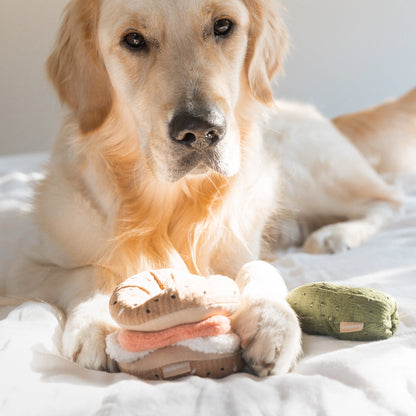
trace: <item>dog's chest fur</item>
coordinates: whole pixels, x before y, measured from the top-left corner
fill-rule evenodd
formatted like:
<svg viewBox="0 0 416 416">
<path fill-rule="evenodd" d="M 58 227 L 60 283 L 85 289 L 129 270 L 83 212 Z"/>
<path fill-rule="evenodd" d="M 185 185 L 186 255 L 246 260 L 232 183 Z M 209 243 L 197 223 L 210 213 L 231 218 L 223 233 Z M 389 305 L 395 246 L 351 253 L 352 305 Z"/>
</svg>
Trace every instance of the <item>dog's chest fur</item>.
<svg viewBox="0 0 416 416">
<path fill-rule="evenodd" d="M 137 166 L 140 156 L 132 154 L 121 163 L 102 162 L 102 158 L 92 156 L 76 163 L 78 170 L 74 171 L 70 158 L 50 166 L 48 174 L 40 190 L 38 201 L 49 201 L 37 206 L 38 222 L 49 225 L 44 231 L 51 243 L 46 245 L 58 247 L 43 254 L 48 260 L 62 267 L 79 267 L 94 265 L 106 275 L 104 280 L 113 284 L 143 270 L 171 267 L 185 269 L 201 274 L 220 273 L 234 277 L 239 268 L 248 261 L 258 258 L 261 250 L 263 229 L 276 204 L 276 171 L 251 169 L 252 164 L 266 166 L 261 152 L 256 151 L 253 156 L 245 155 L 239 174 L 232 178 L 225 178 L 218 174 L 192 176 L 173 184 L 156 182 L 149 172 Z"/>
</svg>

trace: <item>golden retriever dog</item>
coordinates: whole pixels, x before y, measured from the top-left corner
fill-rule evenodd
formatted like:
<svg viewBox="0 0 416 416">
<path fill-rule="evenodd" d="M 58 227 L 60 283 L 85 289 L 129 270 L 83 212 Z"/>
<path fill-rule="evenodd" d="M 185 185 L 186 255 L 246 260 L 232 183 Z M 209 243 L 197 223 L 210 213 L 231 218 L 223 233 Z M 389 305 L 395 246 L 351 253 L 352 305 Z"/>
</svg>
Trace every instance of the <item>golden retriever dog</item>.
<svg viewBox="0 0 416 416">
<path fill-rule="evenodd" d="M 109 295 L 118 283 L 141 271 L 168 268 L 204 275 L 221 274 L 234 278 L 241 288 L 242 303 L 231 324 L 241 338 L 246 362 L 258 376 L 289 372 L 301 350 L 301 333 L 296 316 L 288 305 L 278 271 L 264 260 L 274 248 L 305 241 L 305 250 L 316 253 L 333 253 L 353 248 L 369 238 L 394 214 L 400 204 L 394 189 L 385 183 L 357 149 L 337 128 L 310 106 L 273 101 L 271 82 L 282 62 L 288 40 L 277 5 L 271 0 L 70 0 L 54 50 L 47 63 L 49 76 L 68 110 L 47 167 L 47 174 L 38 189 L 33 211 L 37 241 L 29 248 L 26 262 L 20 261 L 8 283 L 9 293 L 42 298 L 63 308 L 67 317 L 62 343 L 63 355 L 85 367 L 111 371 L 116 369 L 105 353 L 105 336 L 115 328 L 108 311 Z M 265 129 L 265 118 L 271 118 Z"/>
</svg>

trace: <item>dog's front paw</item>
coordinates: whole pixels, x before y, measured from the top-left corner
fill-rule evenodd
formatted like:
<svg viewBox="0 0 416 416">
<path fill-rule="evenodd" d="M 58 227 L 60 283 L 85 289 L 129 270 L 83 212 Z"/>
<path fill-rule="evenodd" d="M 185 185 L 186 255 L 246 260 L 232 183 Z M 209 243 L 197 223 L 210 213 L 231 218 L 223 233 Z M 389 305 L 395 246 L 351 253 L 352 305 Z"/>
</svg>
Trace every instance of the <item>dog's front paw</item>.
<svg viewBox="0 0 416 416">
<path fill-rule="evenodd" d="M 243 357 L 246 362 L 258 376 L 264 376 L 287 373 L 293 367 L 301 351 L 301 332 L 299 323 L 295 313 L 285 301 L 275 302 L 269 299 L 260 300 L 244 298 L 240 308 L 233 317 L 232 322 L 234 331 L 240 336 L 243 350 Z"/>
<path fill-rule="evenodd" d="M 117 328 L 115 327 L 107 310 L 108 298 L 104 299 L 105 308 L 97 307 L 98 302 L 94 299 L 80 304 L 69 314 L 64 330 L 62 341 L 62 353 L 67 358 L 86 368 L 105 371 L 113 372 L 117 371 L 117 364 L 105 353 L 106 345 L 106 338 L 109 333 L 114 332 Z"/>
<path fill-rule="evenodd" d="M 116 329 L 102 322 L 92 322 L 78 329 L 72 328 L 65 329 L 63 336 L 63 343 L 62 347 L 63 355 L 67 358 L 86 368 L 91 369 L 112 372 L 117 371 L 117 364 L 105 353 L 106 344 L 105 337 Z"/>
</svg>

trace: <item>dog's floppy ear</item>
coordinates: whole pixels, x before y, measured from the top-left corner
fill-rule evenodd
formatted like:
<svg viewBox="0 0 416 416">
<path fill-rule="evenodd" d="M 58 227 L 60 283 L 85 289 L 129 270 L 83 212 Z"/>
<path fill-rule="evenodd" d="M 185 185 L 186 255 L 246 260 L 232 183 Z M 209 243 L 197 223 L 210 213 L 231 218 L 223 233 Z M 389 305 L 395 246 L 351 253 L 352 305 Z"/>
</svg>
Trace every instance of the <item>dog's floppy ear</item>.
<svg viewBox="0 0 416 416">
<path fill-rule="evenodd" d="M 256 99 L 269 106 L 273 104 L 273 95 L 271 83 L 273 77 L 276 73 L 280 66 L 284 57 L 288 45 L 286 29 L 278 14 L 277 2 L 272 0 L 244 0 L 245 3 L 250 13 L 250 27 L 248 48 L 246 58 L 246 64 L 248 80 L 251 91 Z"/>
<path fill-rule="evenodd" d="M 78 118 L 80 128 L 83 133 L 87 133 L 99 127 L 104 121 L 111 110 L 113 98 L 112 86 L 104 65 L 97 38 L 98 10 L 100 0 L 72 0 L 67 7 L 54 50 L 46 63 L 49 76 L 58 92 L 62 101 L 70 106 L 75 112 Z"/>
</svg>

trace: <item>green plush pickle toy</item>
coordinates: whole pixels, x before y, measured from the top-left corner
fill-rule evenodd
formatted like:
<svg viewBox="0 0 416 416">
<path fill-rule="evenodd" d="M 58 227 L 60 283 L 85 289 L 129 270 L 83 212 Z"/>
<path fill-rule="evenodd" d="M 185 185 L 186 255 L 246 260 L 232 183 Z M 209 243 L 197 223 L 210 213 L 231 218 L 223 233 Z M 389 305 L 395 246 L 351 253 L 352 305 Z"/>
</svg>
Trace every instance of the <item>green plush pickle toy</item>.
<svg viewBox="0 0 416 416">
<path fill-rule="evenodd" d="M 389 295 L 379 290 L 367 288 L 353 288 L 330 282 L 319 282 L 304 285 L 289 292 L 287 300 L 298 316 L 301 324 L 302 330 L 308 334 L 327 335 L 343 340 L 362 341 L 369 341 L 387 339 L 395 333 L 399 324 L 398 310 L 396 301 Z"/>
</svg>

